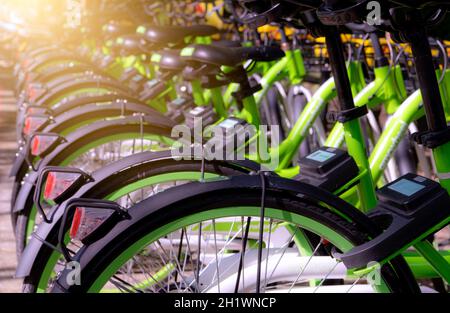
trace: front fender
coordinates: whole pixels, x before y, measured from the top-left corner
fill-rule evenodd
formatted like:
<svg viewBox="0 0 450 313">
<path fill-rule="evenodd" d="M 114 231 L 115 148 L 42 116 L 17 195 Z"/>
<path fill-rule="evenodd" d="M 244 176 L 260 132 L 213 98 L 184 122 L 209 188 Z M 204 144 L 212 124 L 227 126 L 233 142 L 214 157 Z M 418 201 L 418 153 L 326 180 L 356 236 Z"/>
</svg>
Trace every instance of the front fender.
<svg viewBox="0 0 450 313">
<path fill-rule="evenodd" d="M 40 266 L 39 258 L 44 255 L 45 249 L 49 249 L 49 246 L 43 243 L 47 241 L 52 242 L 56 240 L 50 240 L 51 236 L 57 236 L 59 228 L 60 221 L 64 210 L 56 210 L 52 223 L 44 223 L 40 224 L 37 230 L 33 233 L 31 238 L 21 255 L 16 271 L 15 276 L 17 278 L 24 278 L 29 276 L 34 266 Z"/>
<path fill-rule="evenodd" d="M 65 201 L 58 207 L 54 207 L 54 211 L 48 215 L 53 217 L 51 223 L 41 223 L 37 229 L 33 234 L 28 244 L 24 250 L 20 259 L 16 272 L 16 277 L 23 278 L 30 275 L 34 266 L 40 266 L 47 261 L 49 245 L 47 244 L 56 245 L 58 235 L 60 228 L 60 222 L 64 211 Z M 171 151 L 160 151 L 156 152 L 146 152 L 138 153 L 109 164 L 92 173 L 93 181 L 86 184 L 79 189 L 73 197 L 81 198 L 87 194 L 97 186 L 108 179 L 114 173 L 118 176 L 124 170 L 130 170 L 133 166 L 141 168 L 144 166 L 154 166 L 154 163 L 160 162 L 166 160 L 172 159 Z M 230 162 L 232 165 L 244 168 L 250 171 L 255 171 L 259 170 L 259 164 L 249 160 Z M 41 266 L 38 270 L 42 270 Z M 43 258 L 41 262 L 40 258 Z"/>
<path fill-rule="evenodd" d="M 27 207 L 30 207 L 30 203 L 32 206 L 33 200 L 34 188 L 38 177 L 38 173 L 36 172 L 31 172 L 24 180 L 21 188 L 16 198 L 16 200 L 12 212 L 15 213 L 21 212 L 23 210 Z"/>
</svg>

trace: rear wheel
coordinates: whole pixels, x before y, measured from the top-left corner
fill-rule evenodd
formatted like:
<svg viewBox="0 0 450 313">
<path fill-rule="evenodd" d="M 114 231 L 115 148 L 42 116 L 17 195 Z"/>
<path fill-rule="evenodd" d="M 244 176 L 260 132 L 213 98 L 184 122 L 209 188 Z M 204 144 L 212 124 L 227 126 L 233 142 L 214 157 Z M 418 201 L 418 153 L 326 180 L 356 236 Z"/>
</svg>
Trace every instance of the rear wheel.
<svg viewBox="0 0 450 313">
<path fill-rule="evenodd" d="M 262 190 L 254 185 L 247 189 L 240 187 L 210 189 L 206 192 L 195 192 L 199 188 L 204 191 L 205 184 L 193 184 L 180 188 L 173 188 L 140 203 L 129 210 L 131 218 L 116 225 L 104 238 L 80 250 L 74 258 L 81 264 L 81 285 L 72 285 L 68 279 L 69 270 L 63 270 L 53 289 L 57 292 L 254 292 L 258 290 L 266 292 L 364 292 L 368 291 L 395 292 L 409 290 L 397 273 L 403 272 L 391 264 L 384 265 L 373 277 L 377 278 L 358 277 L 350 273 L 342 263 L 332 257 L 332 247 L 345 252 L 369 238 L 358 226 L 330 210 L 309 201 L 284 192 L 266 188 L 264 220 L 260 219 Z M 227 182 L 206 183 L 232 185 L 234 178 Z M 190 196 L 184 198 L 180 193 L 185 194 L 188 189 Z"/>
<path fill-rule="evenodd" d="M 145 153 L 147 161 L 143 163 L 137 162 L 131 166 L 125 165 L 120 171 L 111 164 L 111 175 L 104 174 L 105 178 L 97 178 L 95 183 L 73 197 L 79 197 L 103 199 L 114 201 L 118 203 L 123 207 L 128 208 L 145 199 L 165 189 L 185 183 L 199 180 L 203 177 L 207 179 L 235 175 L 242 173 L 248 173 L 249 169 L 225 162 L 205 162 L 203 171 L 201 161 L 191 160 L 177 160 L 163 156 L 168 152 L 160 152 L 153 156 L 149 153 Z M 56 272 L 60 271 L 63 265 L 61 254 L 43 245 L 29 275 L 24 279 L 23 292 L 44 292 L 52 282 Z M 57 235 L 54 231 L 52 236 L 45 237 L 46 241 L 57 246 Z M 53 228 L 59 230 L 59 224 Z"/>
<path fill-rule="evenodd" d="M 166 150 L 171 145 L 171 140 L 166 129 L 143 124 L 143 126 L 132 124 L 116 124 L 112 121 L 112 123 L 106 122 L 95 123 L 85 127 L 67 137 L 68 142 L 54 151 L 43 161 L 44 165 L 61 166 L 69 166 L 81 169 L 88 173 L 93 171 L 136 152 Z M 16 214 L 16 225 L 15 229 L 16 237 L 16 248 L 18 256 L 20 256 L 29 238 L 40 218 L 36 213 L 36 209 L 32 202 L 32 192 L 27 197 L 26 207 Z M 93 130 L 86 131 L 88 127 Z M 97 128 L 96 125 L 103 125 Z"/>
</svg>

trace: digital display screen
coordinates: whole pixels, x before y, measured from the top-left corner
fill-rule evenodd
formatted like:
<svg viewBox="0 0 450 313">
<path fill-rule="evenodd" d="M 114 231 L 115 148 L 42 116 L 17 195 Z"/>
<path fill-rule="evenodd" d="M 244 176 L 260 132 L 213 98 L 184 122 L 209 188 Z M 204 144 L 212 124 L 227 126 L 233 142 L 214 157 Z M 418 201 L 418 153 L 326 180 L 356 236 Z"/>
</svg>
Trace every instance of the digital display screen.
<svg viewBox="0 0 450 313">
<path fill-rule="evenodd" d="M 200 114 L 204 111 L 204 108 L 199 106 L 195 108 L 190 111 L 191 114 L 195 116 L 199 115 Z"/>
<path fill-rule="evenodd" d="M 319 162 L 324 162 L 335 156 L 335 153 L 327 152 L 322 150 L 318 150 L 313 153 L 307 156 L 306 158 L 309 159 Z"/>
<path fill-rule="evenodd" d="M 179 98 L 175 99 L 171 102 L 174 104 L 178 106 L 184 104 L 186 100 L 183 98 Z"/>
<path fill-rule="evenodd" d="M 220 126 L 227 129 L 231 128 L 238 124 L 238 121 L 233 119 L 227 119 L 223 121 L 218 125 Z"/>
<path fill-rule="evenodd" d="M 390 189 L 402 194 L 406 196 L 410 196 L 421 190 L 425 188 L 426 187 L 422 185 L 406 179 L 402 179 L 387 187 Z"/>
</svg>

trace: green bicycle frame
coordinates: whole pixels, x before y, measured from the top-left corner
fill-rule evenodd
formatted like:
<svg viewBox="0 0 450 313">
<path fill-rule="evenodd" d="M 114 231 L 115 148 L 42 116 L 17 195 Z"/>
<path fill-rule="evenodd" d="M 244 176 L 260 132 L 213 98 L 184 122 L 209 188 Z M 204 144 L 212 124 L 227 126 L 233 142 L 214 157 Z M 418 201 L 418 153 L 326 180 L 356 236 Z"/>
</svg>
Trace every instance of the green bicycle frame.
<svg viewBox="0 0 450 313">
<path fill-rule="evenodd" d="M 255 101 L 259 105 L 262 100 L 272 86 L 278 81 L 287 76 L 292 84 L 300 84 L 305 76 L 306 72 L 302 55 L 300 50 L 296 49 L 295 50 L 289 49 L 285 51 L 285 56 L 276 62 L 271 64 L 269 69 L 267 69 L 268 65 L 265 63 L 257 64 L 254 72 L 258 73 L 260 72 L 264 74 L 260 82 L 262 89 L 254 95 Z M 232 93 L 238 89 L 238 85 L 234 83 L 228 87 L 223 96 L 223 98 L 227 109 L 232 105 L 233 101 Z"/>
<path fill-rule="evenodd" d="M 392 156 L 400 140 L 405 136 L 409 124 L 425 115 L 422 105 L 422 99 L 420 90 L 417 90 L 404 100 L 389 120 L 386 125 L 371 153 L 369 159 L 370 168 L 374 182 L 378 182 L 386 168 L 388 162 Z M 347 201 L 358 207 L 359 203 L 354 190 L 350 190 L 343 195 L 343 196 Z M 444 95 L 450 92 L 447 85 L 441 85 L 441 94 L 443 95 L 443 99 L 449 99 Z M 337 141 L 336 140 L 332 143 L 329 142 L 330 146 L 339 147 L 341 140 Z M 445 72 L 445 77 L 450 77 L 450 70 Z M 359 105 L 359 94 L 355 99 L 355 103 Z M 439 70 L 436 73 L 439 77 L 441 72 Z M 374 105 L 372 101 L 370 106 Z M 332 138 L 330 135 L 328 139 Z"/>
<path fill-rule="evenodd" d="M 278 156 L 280 161 L 277 170 L 282 176 L 289 175 L 295 176 L 294 175 L 298 174 L 298 168 L 291 170 L 285 171 L 289 166 L 300 145 L 308 134 L 308 131 L 322 110 L 324 110 L 327 103 L 333 99 L 336 95 L 334 81 L 333 77 L 325 81 L 314 94 L 311 99 L 307 104 L 285 140 L 277 147 L 270 152 L 272 156 Z M 361 89 L 363 84 L 361 64 L 358 62 L 350 62 L 348 65 L 348 71 L 353 92 L 355 93 Z"/>
</svg>

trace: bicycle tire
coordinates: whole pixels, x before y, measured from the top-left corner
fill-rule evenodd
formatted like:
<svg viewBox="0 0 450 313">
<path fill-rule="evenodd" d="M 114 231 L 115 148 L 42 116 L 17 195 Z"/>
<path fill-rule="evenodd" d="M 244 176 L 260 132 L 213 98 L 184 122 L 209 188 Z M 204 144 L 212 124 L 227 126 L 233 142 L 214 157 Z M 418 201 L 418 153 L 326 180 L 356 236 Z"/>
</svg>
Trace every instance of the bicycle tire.
<svg viewBox="0 0 450 313">
<path fill-rule="evenodd" d="M 51 292 L 88 292 L 100 280 L 105 278 L 100 276 L 107 270 L 110 265 L 130 247 L 152 231 L 156 230 L 163 226 L 196 213 L 201 214 L 218 208 L 250 206 L 260 207 L 261 201 L 261 181 L 260 176 L 248 176 L 232 177 L 225 181 L 206 183 L 193 183 L 183 188 L 173 188 L 141 202 L 129 211 L 129 219 L 120 222 L 104 237 L 80 250 L 74 258 L 80 265 L 81 285 L 68 284 L 67 276 L 72 271 L 63 269 Z M 370 239 L 364 228 L 367 221 L 358 221 L 353 218 L 350 222 L 342 217 L 308 198 L 306 190 L 314 187 L 299 183 L 296 187 L 297 191 L 304 192 L 300 198 L 281 187 L 285 180 L 271 176 L 266 183 L 265 194 L 266 207 L 296 214 L 303 214 L 325 227 L 329 227 L 351 241 L 355 245 Z M 403 279 L 397 275 L 403 272 L 390 263 L 381 268 L 381 275 L 391 291 L 404 292 L 414 290 L 417 286 L 412 287 L 404 283 L 410 279 Z M 359 215 L 355 212 L 352 217 Z M 287 182 L 292 186 L 293 182 Z"/>
</svg>

